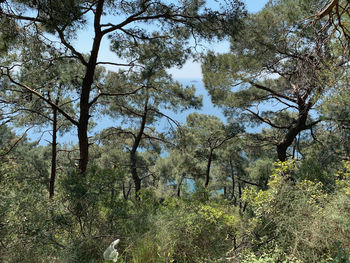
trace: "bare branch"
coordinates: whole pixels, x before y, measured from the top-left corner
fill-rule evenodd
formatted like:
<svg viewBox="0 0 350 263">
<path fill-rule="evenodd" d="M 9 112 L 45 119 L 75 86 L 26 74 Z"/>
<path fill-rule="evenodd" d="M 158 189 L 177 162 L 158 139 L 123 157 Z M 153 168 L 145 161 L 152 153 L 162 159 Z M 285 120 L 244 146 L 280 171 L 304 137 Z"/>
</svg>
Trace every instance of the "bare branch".
<svg viewBox="0 0 350 263">
<path fill-rule="evenodd" d="M 253 182 L 250 182 L 240 178 L 238 178 L 238 181 L 240 181 L 244 183 L 256 186 L 260 187 L 262 186 L 258 184 Z"/>
<path fill-rule="evenodd" d="M 132 91 L 123 93 L 110 93 L 102 92 L 100 93 L 93 99 L 92 100 L 89 104 L 89 108 L 90 107 L 100 98 L 98 97 L 105 96 L 126 96 L 135 94 L 140 90 L 146 87 L 144 86 L 142 86 Z"/>
<path fill-rule="evenodd" d="M 59 29 L 61 28 L 56 27 L 56 31 L 57 31 L 61 41 L 63 45 L 69 49 L 81 62 L 84 66 L 87 66 L 88 64 L 83 55 L 74 48 L 71 44 L 67 42 L 64 35 L 63 30 Z"/>
<path fill-rule="evenodd" d="M 31 93 L 35 95 L 47 103 L 52 107 L 56 109 L 68 120 L 73 124 L 77 126 L 78 124 L 79 123 L 75 120 L 57 105 L 50 100 L 46 98 L 39 92 L 31 88 L 26 85 L 15 80 L 14 80 L 9 72 L 9 69 L 7 69 L 7 73 L 3 74 L 3 75 L 7 76 L 12 83 L 18 86 L 23 88 Z"/>
<path fill-rule="evenodd" d="M 322 121 L 321 119 L 318 120 L 313 122 L 307 125 L 305 125 L 305 129 L 303 130 L 310 129 L 311 130 L 314 126 Z"/>
<path fill-rule="evenodd" d="M 150 111 L 153 111 L 164 117 L 173 123 L 178 127 L 180 127 L 181 126 L 178 121 L 177 121 L 173 119 L 169 116 L 163 113 L 158 110 L 153 108 L 149 108 Z"/>
<path fill-rule="evenodd" d="M 272 94 L 281 98 L 285 99 L 294 103 L 298 103 L 297 102 L 296 100 L 289 97 L 285 95 L 279 93 L 271 89 L 260 84 L 259 84 L 249 81 L 250 84 L 257 88 L 268 92 Z"/>
<path fill-rule="evenodd" d="M 96 65 L 110 65 L 115 66 L 126 67 L 130 67 L 137 66 L 139 65 L 135 65 L 134 62 L 126 63 L 118 63 L 108 62 L 100 61 L 102 62 L 97 62 Z"/>
<path fill-rule="evenodd" d="M 335 6 L 338 5 L 339 0 L 332 0 L 328 5 L 324 7 L 325 8 L 320 11 L 320 12 L 315 15 L 318 20 L 323 18 L 324 16 L 329 15 Z"/>
<path fill-rule="evenodd" d="M 281 129 L 287 129 L 290 127 L 288 126 L 280 126 L 273 123 L 268 119 L 264 118 L 257 113 L 247 108 L 248 109 L 244 109 L 253 115 L 261 121 L 269 125 L 274 128 Z"/>
<path fill-rule="evenodd" d="M 171 143 L 169 144 L 175 145 L 175 144 L 169 141 L 159 137 L 156 137 L 148 134 L 147 135 L 144 131 L 143 136 L 145 139 L 159 141 L 167 144 Z"/>
</svg>

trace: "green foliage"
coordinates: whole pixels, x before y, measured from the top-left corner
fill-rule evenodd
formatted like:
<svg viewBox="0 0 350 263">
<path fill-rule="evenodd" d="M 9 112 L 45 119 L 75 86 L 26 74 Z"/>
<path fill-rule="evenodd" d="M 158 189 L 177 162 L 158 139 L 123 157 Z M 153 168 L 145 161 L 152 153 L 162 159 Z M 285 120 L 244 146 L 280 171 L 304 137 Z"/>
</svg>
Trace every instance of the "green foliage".
<svg viewBox="0 0 350 263">
<path fill-rule="evenodd" d="M 44 262 L 47 260 L 53 260 L 55 254 L 59 254 L 59 249 L 55 243 L 56 230 L 52 221 L 52 209 L 56 209 L 55 205 L 51 204 L 48 200 L 46 183 L 37 178 L 37 172 L 27 167 L 27 174 L 21 172 L 24 167 L 12 161 L 5 163 L 1 163 L 0 188 L 0 237 L 1 241 L 0 252 L 0 260 L 3 262 Z M 23 253 L 18 253 L 19 249 Z M 22 152 L 23 156 L 27 153 Z"/>
<path fill-rule="evenodd" d="M 239 218 L 232 208 L 224 204 L 205 203 L 182 201 L 178 199 L 169 198 L 161 205 L 152 220 L 152 228 L 133 245 L 130 252 L 134 262 L 213 262 L 231 249 L 233 240 L 229 238 L 237 234 L 239 222 Z"/>
<path fill-rule="evenodd" d="M 345 161 L 342 168 L 334 175 L 335 181 L 332 190 L 324 187 L 325 182 L 320 182 L 317 177 L 307 181 L 308 174 L 303 174 L 306 170 L 301 161 L 277 162 L 268 179 L 267 188 L 246 187 L 241 202 L 247 205 L 246 210 L 240 209 L 218 195 L 198 184 L 195 191 L 183 199 L 170 197 L 163 193 L 165 200 L 159 198 L 152 188 L 145 188 L 141 190 L 138 201 L 125 200 L 121 191 L 126 172 L 122 169 L 110 168 L 92 167 L 83 175 L 71 169 L 60 174 L 57 187 L 57 194 L 53 200 L 48 201 L 46 183 L 36 179 L 38 172 L 29 167 L 28 172 L 33 171 L 33 179 L 22 180 L 28 174 L 21 172 L 23 168 L 13 160 L 2 164 L 0 183 L 1 239 L 3 243 L 1 247 L 1 259 L 5 262 L 46 262 L 51 259 L 60 262 L 102 262 L 103 252 L 113 239 L 120 238 L 118 262 L 276 262 L 297 263 L 302 262 L 347 262 L 349 258 L 350 230 L 349 214 L 350 200 L 350 164 Z M 249 172 L 253 179 L 268 168 L 268 159 L 256 163 Z M 15 253 L 19 246 L 25 254 Z M 31 154 L 32 148 L 23 152 Z"/>
<path fill-rule="evenodd" d="M 257 256 L 253 253 L 246 252 L 240 259 L 240 262 L 247 263 L 273 263 L 277 262 L 286 263 L 301 263 L 303 262 L 299 260 L 285 254 L 281 249 L 275 248 L 273 249 L 267 253 L 266 252 L 259 256 Z"/>
<path fill-rule="evenodd" d="M 254 231 L 256 238 L 256 248 L 260 248 L 270 249 L 271 247 L 269 240 L 273 239 L 285 254 L 295 257 L 303 262 L 331 262 L 331 259 L 339 257 L 334 247 L 348 248 L 350 239 L 348 234 L 349 220 L 349 213 L 343 209 L 350 205 L 350 201 L 346 185 L 346 179 L 341 179 L 336 182 L 340 190 L 330 194 L 324 191 L 320 182 L 313 182 L 306 180 L 301 180 L 295 183 L 288 180 L 296 170 L 292 161 L 286 163 L 279 163 L 269 183 L 269 189 L 256 191 L 252 189 L 245 191 L 243 199 L 247 201 L 255 216 L 251 219 L 258 223 Z"/>
<path fill-rule="evenodd" d="M 285 161 L 288 154 L 288 148 L 297 141 L 297 137 L 318 124 L 314 119 L 319 117 L 314 112 L 332 92 L 327 92 L 348 79 L 346 71 L 339 71 L 335 69 L 339 63 L 339 55 L 331 40 L 331 36 L 326 37 L 329 26 L 326 19 L 315 19 L 312 23 L 312 28 L 307 21 L 317 13 L 320 7 L 325 5 L 325 1 L 311 0 L 289 1 L 270 1 L 260 12 L 247 16 L 244 20 L 244 29 L 239 32 L 238 36 L 231 38 L 231 51 L 226 54 L 216 54 L 210 51 L 204 59 L 202 67 L 205 86 L 211 96 L 213 103 L 224 109 L 225 113 L 232 118 L 241 120 L 252 125 L 268 125 L 271 129 L 269 134 L 260 133 L 261 139 L 277 146 L 277 153 L 279 160 Z M 349 56 L 342 56 L 346 61 Z"/>
<path fill-rule="evenodd" d="M 258 159 L 256 162 L 252 163 L 250 167 L 248 168 L 250 177 L 256 182 L 264 189 L 268 188 L 267 187 L 267 184 L 269 180 L 272 173 L 272 165 L 273 161 L 270 159 Z"/>
</svg>

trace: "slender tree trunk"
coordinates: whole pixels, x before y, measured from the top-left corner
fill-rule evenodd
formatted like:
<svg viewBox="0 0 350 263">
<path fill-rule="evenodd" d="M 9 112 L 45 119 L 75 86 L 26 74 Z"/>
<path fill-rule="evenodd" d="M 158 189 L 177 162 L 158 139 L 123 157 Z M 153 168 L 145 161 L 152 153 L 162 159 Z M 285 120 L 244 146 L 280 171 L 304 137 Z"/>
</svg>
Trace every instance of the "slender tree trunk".
<svg viewBox="0 0 350 263">
<path fill-rule="evenodd" d="M 240 179 L 240 176 L 238 179 L 238 190 L 239 206 L 241 211 L 242 209 L 242 198 L 241 200 L 242 192 L 242 187 Z"/>
<path fill-rule="evenodd" d="M 238 205 L 237 204 L 237 199 L 235 193 L 235 182 L 234 173 L 234 169 L 233 164 L 231 159 L 230 161 L 231 176 L 232 182 L 232 193 L 231 198 L 233 201 L 234 206 Z"/>
<path fill-rule="evenodd" d="M 52 145 L 51 164 L 51 173 L 49 187 L 49 196 L 51 200 L 54 196 L 54 190 L 56 175 L 57 154 L 57 109 L 55 108 L 53 108 L 53 119 L 52 138 Z"/>
<path fill-rule="evenodd" d="M 122 185 L 123 196 L 126 201 L 127 199 L 127 198 L 125 186 L 124 181 Z"/>
<path fill-rule="evenodd" d="M 123 183 L 123 187 L 122 185 L 123 191 L 123 196 L 125 200 L 128 200 L 129 195 L 131 190 L 131 186 L 129 182 L 128 189 L 126 192 L 126 188 L 124 182 Z"/>
<path fill-rule="evenodd" d="M 206 188 L 208 187 L 210 179 L 210 171 L 212 159 L 213 153 L 213 149 L 210 149 L 210 151 L 208 157 L 207 163 L 206 174 L 206 178 L 204 186 Z"/>
<path fill-rule="evenodd" d="M 179 182 L 177 186 L 177 197 L 180 198 L 181 191 L 181 187 L 184 179 L 184 175 L 182 175 Z"/>
<path fill-rule="evenodd" d="M 136 151 L 132 151 L 130 154 L 131 170 L 132 178 L 134 182 L 135 188 L 135 196 L 138 200 L 139 196 L 139 192 L 141 189 L 141 180 L 139 176 L 138 177 L 137 164 Z"/>
<path fill-rule="evenodd" d="M 89 158 L 89 146 L 87 130 L 87 125 L 84 123 L 80 123 L 78 127 L 79 150 L 80 157 L 79 162 L 79 169 L 82 174 L 83 174 L 86 172 L 88 164 Z"/>
<path fill-rule="evenodd" d="M 136 199 L 139 199 L 139 192 L 141 189 L 141 180 L 138 174 L 137 167 L 137 150 L 141 142 L 142 136 L 143 135 L 146 124 L 147 117 L 148 111 L 148 102 L 149 98 L 150 97 L 146 96 L 145 104 L 140 127 L 138 132 L 136 136 L 135 137 L 134 143 L 132 149 L 130 153 L 130 161 L 131 165 L 130 169 L 134 183 L 135 187 L 135 195 Z"/>
<path fill-rule="evenodd" d="M 113 204 L 115 196 L 115 193 L 114 184 L 111 189 L 111 207 Z"/>
<path fill-rule="evenodd" d="M 89 60 L 86 66 L 85 74 L 82 85 L 80 99 L 80 114 L 79 121 L 77 126 L 78 130 L 79 148 L 80 154 L 79 167 L 82 174 L 86 172 L 89 160 L 89 148 L 88 131 L 88 127 L 90 115 L 90 98 L 91 88 L 93 83 L 97 60 L 101 42 L 103 35 L 101 31 L 100 21 L 103 11 L 104 0 L 99 0 L 96 7 L 94 23 L 95 35 L 91 52 Z"/>
</svg>

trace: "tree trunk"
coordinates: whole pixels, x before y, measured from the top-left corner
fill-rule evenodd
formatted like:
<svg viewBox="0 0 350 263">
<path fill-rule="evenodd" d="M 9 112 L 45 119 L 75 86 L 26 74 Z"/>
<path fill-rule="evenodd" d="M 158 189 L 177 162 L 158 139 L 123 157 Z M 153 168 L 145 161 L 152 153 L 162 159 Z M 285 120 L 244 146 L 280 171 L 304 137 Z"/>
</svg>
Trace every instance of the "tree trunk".
<svg viewBox="0 0 350 263">
<path fill-rule="evenodd" d="M 51 200 L 54 196 L 54 188 L 56 176 L 57 153 L 57 109 L 55 108 L 53 108 L 53 119 L 52 138 L 52 146 L 51 165 L 51 173 L 49 187 L 49 196 Z"/>
<path fill-rule="evenodd" d="M 141 180 L 138 175 L 137 168 L 137 164 L 136 151 L 132 151 L 130 154 L 131 170 L 132 178 L 134 182 L 135 188 L 135 195 L 136 199 L 139 199 L 139 192 L 141 189 Z"/>
<path fill-rule="evenodd" d="M 210 151 L 208 157 L 206 172 L 206 178 L 204 186 L 206 188 L 208 187 L 210 179 L 210 171 L 212 159 L 213 153 L 213 149 L 210 149 Z"/>
<path fill-rule="evenodd" d="M 131 190 L 131 186 L 129 182 L 128 189 L 126 192 L 126 188 L 124 182 L 123 183 L 123 187 L 122 185 L 123 191 L 123 196 L 125 200 L 128 200 L 129 195 Z"/>
<path fill-rule="evenodd" d="M 78 130 L 79 148 L 79 152 L 80 156 L 79 163 L 79 169 L 82 174 L 83 174 L 86 172 L 88 164 L 89 158 L 89 146 L 87 130 L 87 126 L 86 124 L 82 124 L 78 126 Z"/>
<path fill-rule="evenodd" d="M 180 198 L 181 191 L 181 187 L 184 179 L 184 175 L 182 175 L 179 182 L 177 186 L 177 197 Z"/>
<path fill-rule="evenodd" d="M 240 177 L 238 177 L 238 190 L 239 206 L 239 207 L 241 211 L 243 207 L 242 204 L 242 197 L 241 199 L 242 195 L 242 187 Z"/>
<path fill-rule="evenodd" d="M 300 103 L 299 108 L 299 116 L 297 120 L 288 130 L 282 141 L 277 145 L 277 149 L 278 159 L 282 162 L 286 161 L 287 157 L 287 151 L 288 147 L 292 145 L 293 142 L 297 136 L 300 132 L 306 129 L 306 123 L 308 115 L 309 109 L 311 108 L 311 104 L 306 105 L 302 103 Z"/>
<path fill-rule="evenodd" d="M 286 161 L 287 157 L 287 151 L 288 147 L 292 144 L 290 142 L 290 144 L 286 142 L 283 141 L 283 142 L 277 145 L 277 149 L 278 159 L 282 162 Z"/>
<path fill-rule="evenodd" d="M 88 127 L 90 115 L 90 107 L 92 106 L 90 103 L 90 96 L 91 88 L 93 83 L 97 60 L 101 42 L 103 35 L 101 31 L 100 21 L 103 11 L 104 0 L 98 0 L 97 7 L 95 13 L 94 23 L 95 35 L 91 52 L 89 60 L 86 66 L 85 74 L 82 85 L 80 99 L 80 114 L 79 121 L 77 126 L 78 130 L 79 148 L 80 154 L 79 167 L 82 174 L 86 172 L 89 160 L 89 148 L 88 131 Z"/>
<path fill-rule="evenodd" d="M 149 98 L 150 97 L 146 96 L 144 111 L 142 116 L 140 128 L 136 136 L 135 135 L 135 140 L 132 149 L 130 153 L 130 161 L 131 165 L 130 169 L 135 186 L 135 195 L 136 199 L 139 199 L 139 192 L 141 189 L 141 180 L 139 176 L 138 177 L 137 164 L 137 158 L 136 153 L 137 155 L 137 150 L 141 142 L 142 136 L 143 135 L 146 124 L 147 117 L 148 111 L 148 102 Z"/>
<path fill-rule="evenodd" d="M 289 129 L 282 142 L 281 142 L 277 145 L 277 149 L 278 159 L 282 162 L 286 161 L 287 157 L 287 150 L 289 146 L 291 146 L 297 136 L 300 132 L 304 130 L 305 124 L 306 123 L 300 123 L 300 120 L 298 120 L 298 123 L 294 126 Z"/>
<path fill-rule="evenodd" d="M 234 170 L 232 162 L 232 160 L 230 160 L 231 177 L 232 181 L 232 193 L 231 198 L 233 201 L 234 206 L 238 205 L 237 204 L 237 199 L 235 193 L 235 185 Z"/>
</svg>

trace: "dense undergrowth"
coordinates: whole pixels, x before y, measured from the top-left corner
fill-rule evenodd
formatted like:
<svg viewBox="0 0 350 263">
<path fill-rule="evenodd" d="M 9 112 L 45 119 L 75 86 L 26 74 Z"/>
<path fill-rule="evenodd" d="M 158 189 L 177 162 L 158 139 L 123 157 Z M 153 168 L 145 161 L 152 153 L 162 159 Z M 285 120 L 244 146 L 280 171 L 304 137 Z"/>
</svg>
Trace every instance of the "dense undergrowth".
<svg viewBox="0 0 350 263">
<path fill-rule="evenodd" d="M 83 182 L 76 180 L 77 174 L 72 173 L 59 180 L 60 194 L 52 201 L 42 197 L 47 191 L 41 183 L 18 180 L 18 176 L 10 166 L 2 165 L 2 183 L 1 224 L 0 230 L 1 240 L 0 252 L 1 262 L 70 262 L 74 263 L 103 262 L 103 252 L 112 240 L 119 238 L 121 242 L 118 246 L 119 255 L 118 262 L 245 262 L 349 262 L 350 238 L 350 175 L 349 164 L 345 163 L 344 169 L 334 174 L 334 185 L 331 189 L 320 183 L 304 179 L 298 180 L 300 170 L 297 162 L 276 163 L 274 171 L 270 178 L 267 190 L 259 190 L 254 187 L 246 188 L 243 194 L 241 208 L 218 194 L 214 196 L 202 190 L 189 191 L 181 198 L 162 196 L 151 190 L 143 190 L 138 201 L 124 200 L 112 190 L 118 187 L 118 172 L 98 169 L 91 169 Z"/>
</svg>

